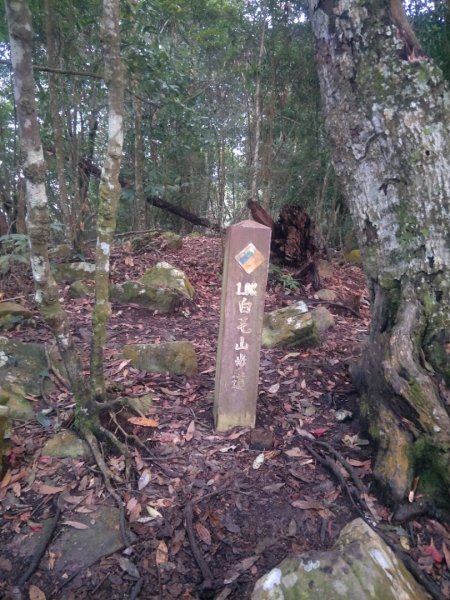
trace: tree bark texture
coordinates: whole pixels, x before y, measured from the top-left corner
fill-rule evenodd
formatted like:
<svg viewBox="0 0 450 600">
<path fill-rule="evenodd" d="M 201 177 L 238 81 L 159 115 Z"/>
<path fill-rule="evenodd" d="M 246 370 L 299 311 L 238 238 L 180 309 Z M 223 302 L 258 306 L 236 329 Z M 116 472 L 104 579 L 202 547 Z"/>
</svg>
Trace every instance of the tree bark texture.
<svg viewBox="0 0 450 600">
<path fill-rule="evenodd" d="M 350 0 L 344 4 L 334 0 L 310 0 L 312 23 L 316 41 L 316 57 L 327 128 L 333 151 L 333 162 L 349 203 L 356 229 L 372 298 L 372 320 L 369 337 L 359 368 L 354 370 L 354 379 L 361 393 L 362 409 L 378 449 L 374 474 L 395 500 L 400 501 L 408 494 L 413 476 L 418 475 L 425 488 L 436 497 L 449 482 L 450 419 L 443 393 L 450 380 L 450 94 L 439 70 L 429 59 L 410 56 L 403 31 L 392 21 L 388 1 Z"/>
<path fill-rule="evenodd" d="M 91 384 L 93 397 L 105 400 L 105 381 L 103 369 L 103 349 L 106 343 L 107 325 L 111 310 L 109 299 L 109 274 L 111 245 L 116 227 L 117 212 L 121 189 L 119 175 L 123 145 L 124 80 L 120 52 L 120 40 L 119 19 L 120 11 L 119 0 L 104 0 L 101 28 L 105 51 L 105 79 L 108 89 L 108 142 L 106 155 L 100 179 L 97 224 L 96 268 L 95 284 L 96 282 L 95 301 L 92 318 L 93 332 L 91 354 Z"/>
<path fill-rule="evenodd" d="M 276 223 L 268 213 L 259 203 L 249 199 L 247 205 L 252 217 L 255 221 L 272 229 L 271 246 L 271 252 L 286 265 L 295 266 L 304 268 L 311 264 L 315 272 L 314 262 L 318 254 L 318 246 L 315 240 L 315 233 L 313 224 L 305 209 L 299 206 L 289 205 L 283 207 Z"/>
<path fill-rule="evenodd" d="M 144 148 L 144 141 L 142 133 L 143 128 L 142 111 L 142 100 L 136 96 L 133 97 L 134 119 L 134 170 L 135 192 L 135 212 L 134 227 L 138 230 L 147 228 L 147 206 L 144 189 L 144 157 L 145 153 Z"/>
<path fill-rule="evenodd" d="M 6 6 L 12 59 L 14 86 L 14 93 L 17 109 L 17 117 L 26 188 L 27 215 L 26 219 L 30 245 L 31 266 L 36 289 L 35 300 L 45 321 L 54 335 L 66 368 L 74 397 L 79 406 L 85 402 L 86 397 L 80 362 L 70 335 L 68 318 L 59 301 L 59 291 L 51 272 L 48 257 L 48 246 L 50 235 L 50 222 L 45 184 L 46 169 L 40 135 L 35 99 L 35 86 L 33 77 L 32 54 L 32 41 L 33 37 L 31 16 L 26 0 L 6 0 Z"/>
<path fill-rule="evenodd" d="M 51 122 L 53 133 L 56 164 L 56 170 L 58 182 L 58 205 L 61 213 L 65 231 L 67 243 L 72 247 L 74 238 L 71 210 L 66 180 L 65 163 L 65 156 L 63 138 L 63 129 L 62 120 L 60 114 L 58 98 L 58 76 L 54 73 L 48 72 L 48 88 Z M 48 57 L 48 66 L 51 68 L 57 68 L 57 61 L 58 51 L 55 38 L 54 15 L 54 9 L 53 0 L 44 0 L 44 6 L 45 28 L 46 42 Z"/>
</svg>

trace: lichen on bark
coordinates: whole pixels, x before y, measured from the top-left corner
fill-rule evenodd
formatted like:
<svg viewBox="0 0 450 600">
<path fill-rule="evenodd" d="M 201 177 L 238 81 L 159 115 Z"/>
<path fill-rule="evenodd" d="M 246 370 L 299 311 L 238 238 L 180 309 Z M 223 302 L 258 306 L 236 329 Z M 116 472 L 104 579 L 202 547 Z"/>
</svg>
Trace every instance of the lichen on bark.
<svg viewBox="0 0 450 600">
<path fill-rule="evenodd" d="M 378 446 L 375 475 L 397 502 L 407 495 L 414 475 L 423 476 L 423 462 L 418 457 L 422 439 L 426 439 L 446 461 L 447 467 L 438 471 L 447 484 L 450 480 L 448 452 L 450 445 L 450 420 L 446 404 L 440 393 L 441 386 L 450 383 L 450 102 L 449 91 L 438 68 L 427 58 L 410 61 L 404 51 L 405 43 L 400 30 L 390 21 L 387 2 L 371 3 L 370 8 L 365 0 L 349 0 L 341 10 L 341 3 L 311 0 L 312 24 L 316 39 L 318 69 L 327 128 L 333 151 L 333 161 L 346 195 L 355 225 L 372 300 L 372 320 L 369 339 L 360 364 L 353 372 L 361 397 L 370 432 Z"/>
<path fill-rule="evenodd" d="M 101 400 L 105 400 L 105 380 L 103 370 L 103 351 L 106 341 L 106 329 L 111 310 L 109 300 L 109 273 L 110 251 L 116 224 L 117 211 L 120 195 L 119 171 L 121 162 L 123 139 L 123 102 L 124 88 L 123 71 L 120 56 L 119 0 L 104 0 L 101 28 L 105 51 L 105 79 L 108 89 L 108 144 L 99 189 L 99 202 L 97 220 L 97 231 L 95 293 L 95 302 L 92 318 L 93 335 L 91 353 L 91 389 L 93 396 Z"/>
</svg>

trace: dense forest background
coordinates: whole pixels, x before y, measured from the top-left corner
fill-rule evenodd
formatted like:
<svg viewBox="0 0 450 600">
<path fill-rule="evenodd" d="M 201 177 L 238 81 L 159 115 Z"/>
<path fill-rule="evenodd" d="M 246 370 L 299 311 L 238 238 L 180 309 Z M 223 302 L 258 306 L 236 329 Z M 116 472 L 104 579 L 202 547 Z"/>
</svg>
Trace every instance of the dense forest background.
<svg viewBox="0 0 450 600">
<path fill-rule="evenodd" d="M 321 242 L 337 247 L 352 246 L 351 223 L 331 164 L 322 118 L 311 31 L 302 2 L 247 2 L 239 0 L 216 1 L 130 0 L 121 4 L 121 54 L 125 69 L 125 135 L 121 177 L 122 190 L 117 231 L 139 230 L 157 226 L 187 233 L 194 225 L 153 205 L 152 199 L 161 199 L 185 209 L 221 227 L 245 217 L 247 198 L 257 199 L 275 218 L 283 204 L 300 204 L 314 219 Z M 103 76 L 104 59 L 99 28 L 101 2 L 31 1 L 34 32 L 34 64 L 44 148 L 48 171 L 47 183 L 54 241 L 72 241 L 75 249 L 81 250 L 82 240 L 94 238 L 99 179 L 107 142 L 107 99 Z M 0 31 L 0 234 L 24 234 L 24 186 L 21 170 L 7 31 L 4 17 Z M 442 0 L 435 2 L 410 2 L 408 9 L 424 48 L 439 64 L 448 80 L 450 73 L 450 24 L 448 3 Z"/>
</svg>

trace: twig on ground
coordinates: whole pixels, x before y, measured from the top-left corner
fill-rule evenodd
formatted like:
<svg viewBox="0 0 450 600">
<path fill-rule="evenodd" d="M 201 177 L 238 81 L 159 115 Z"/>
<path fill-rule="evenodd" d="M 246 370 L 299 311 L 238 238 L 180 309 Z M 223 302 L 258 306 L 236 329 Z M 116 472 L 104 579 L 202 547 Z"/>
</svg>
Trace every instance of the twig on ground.
<svg viewBox="0 0 450 600">
<path fill-rule="evenodd" d="M 305 299 L 307 300 L 302 300 L 307 304 L 326 304 L 333 307 L 338 308 L 344 309 L 348 311 L 356 317 L 360 319 L 362 318 L 360 314 L 357 311 L 350 307 L 344 304 L 331 301 L 325 300 Z"/>
<path fill-rule="evenodd" d="M 328 450 L 342 465 L 346 469 L 350 476 L 355 486 L 358 490 L 360 494 L 364 494 L 368 492 L 355 470 L 342 455 L 329 444 L 322 441 L 316 440 L 312 442 L 314 445 L 322 447 Z"/>
<path fill-rule="evenodd" d="M 54 505 L 56 509 L 54 516 L 47 522 L 45 527 L 43 530 L 42 535 L 37 544 L 30 563 L 25 572 L 21 574 L 16 583 L 17 587 L 21 588 L 30 578 L 34 573 L 38 567 L 41 560 L 53 536 L 61 514 L 61 510 L 58 504 L 58 496 L 54 500 Z"/>
<path fill-rule="evenodd" d="M 138 597 L 142 589 L 144 582 L 144 578 L 140 577 L 134 585 L 131 591 L 129 600 L 137 600 Z"/>
<path fill-rule="evenodd" d="M 193 529 L 193 511 L 192 502 L 189 501 L 185 504 L 184 511 L 185 526 L 192 552 L 196 562 L 202 574 L 203 578 L 202 588 L 212 588 L 213 577 L 211 569 L 203 557 L 196 540 Z"/>
<path fill-rule="evenodd" d="M 362 507 L 358 506 L 355 500 L 355 496 L 342 475 L 337 468 L 333 460 L 326 456 L 324 457 L 311 447 L 310 443 L 303 439 L 302 440 L 303 444 L 310 454 L 319 462 L 334 474 L 334 475 L 342 489 L 346 492 L 351 503 L 358 515 L 359 515 L 366 519 L 364 512 L 366 509 L 370 512 L 362 499 L 357 494 L 356 497 Z"/>
<path fill-rule="evenodd" d="M 97 439 L 93 433 L 88 429 L 82 432 L 84 437 L 88 444 L 91 450 L 102 475 L 106 489 L 113 498 L 119 510 L 119 518 L 120 530 L 123 542 L 126 548 L 131 544 L 126 530 L 125 519 L 125 512 L 122 500 L 118 493 L 115 491 L 110 480 L 115 478 L 107 466 L 101 454 Z"/>
<path fill-rule="evenodd" d="M 167 459 L 155 457 L 148 449 L 146 445 L 142 441 L 139 437 L 132 434 L 127 433 L 118 422 L 114 414 L 110 412 L 110 418 L 112 419 L 116 426 L 127 441 L 131 440 L 145 452 L 145 458 L 151 462 L 153 462 L 158 469 L 167 477 L 176 477 L 177 473 L 169 469 L 158 463 L 162 461 L 167 461 Z M 106 429 L 101 428 L 102 432 L 109 437 L 115 438 L 114 434 L 112 434 Z M 131 457 L 127 448 L 127 452 L 126 457 Z"/>
</svg>

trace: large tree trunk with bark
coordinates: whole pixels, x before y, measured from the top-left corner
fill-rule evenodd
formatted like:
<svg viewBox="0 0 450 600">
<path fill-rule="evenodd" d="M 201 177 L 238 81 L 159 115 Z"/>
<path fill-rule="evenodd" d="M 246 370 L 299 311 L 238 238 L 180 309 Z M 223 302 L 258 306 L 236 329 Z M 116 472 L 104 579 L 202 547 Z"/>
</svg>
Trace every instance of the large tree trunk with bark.
<svg viewBox="0 0 450 600">
<path fill-rule="evenodd" d="M 414 475 L 436 499 L 441 493 L 448 501 L 450 429 L 448 407 L 450 372 L 450 95 L 439 70 L 431 61 L 409 48 L 403 29 L 393 23 L 387 0 L 367 4 L 361 0 L 349 0 L 344 6 L 337 1 L 310 0 L 317 52 L 317 62 L 327 127 L 332 146 L 334 167 L 340 177 L 354 220 L 372 298 L 372 320 L 369 337 L 360 365 L 353 373 L 361 395 L 362 410 L 378 448 L 374 474 L 396 502 L 408 495 Z"/>
</svg>

